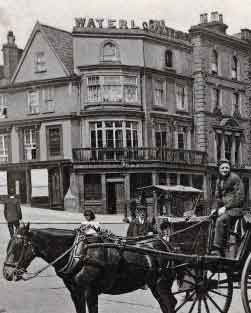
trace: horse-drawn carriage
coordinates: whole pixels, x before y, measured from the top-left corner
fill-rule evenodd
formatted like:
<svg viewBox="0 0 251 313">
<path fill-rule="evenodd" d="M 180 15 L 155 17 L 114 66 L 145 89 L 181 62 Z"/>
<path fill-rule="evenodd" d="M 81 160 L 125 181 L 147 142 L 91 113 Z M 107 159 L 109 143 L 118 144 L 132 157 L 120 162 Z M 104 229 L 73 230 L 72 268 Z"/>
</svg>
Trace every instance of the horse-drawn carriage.
<svg viewBox="0 0 251 313">
<path fill-rule="evenodd" d="M 241 222 L 242 230 L 236 234 L 236 253 L 230 257 L 224 257 L 212 256 L 208 254 L 213 237 L 214 221 L 213 216 L 204 216 L 190 220 L 182 221 L 184 229 L 177 227 L 171 221 L 170 241 L 165 241 L 160 234 L 139 238 L 131 238 L 119 237 L 108 233 L 104 236 L 97 236 L 97 240 L 90 241 L 84 236 L 85 243 L 83 254 L 77 256 L 82 259 L 80 272 L 83 276 L 73 271 L 67 274 L 61 270 L 71 263 L 72 253 L 78 243 L 74 232 L 64 232 L 57 230 L 31 230 L 27 227 L 21 227 L 10 241 L 7 251 L 7 255 L 3 270 L 5 278 L 9 280 L 18 280 L 22 278 L 28 266 L 35 256 L 39 256 L 55 267 L 56 272 L 63 280 L 70 292 L 78 313 L 85 313 L 85 299 L 89 309 L 89 313 L 97 313 L 97 298 L 100 293 L 118 294 L 135 290 L 147 284 L 158 302 L 163 313 L 185 312 L 210 313 L 217 312 L 226 313 L 230 307 L 234 288 L 241 288 L 241 296 L 245 312 L 251 313 L 251 215 L 245 214 Z M 204 241 L 201 245 L 206 248 L 198 253 L 194 247 L 194 241 Z M 198 200 L 195 200 L 191 212 L 195 213 Z M 200 238 L 199 233 L 202 226 L 206 236 Z M 183 280 L 183 287 L 177 283 L 181 276 Z M 154 212 L 158 213 L 157 203 L 154 204 Z M 182 246 L 188 239 L 190 245 Z M 181 236 L 182 241 L 178 242 L 177 236 Z M 190 234 L 194 232 L 192 244 Z M 188 189 L 182 190 L 189 194 Z M 158 222 L 164 218 L 160 217 Z M 197 195 L 202 193 L 197 191 Z"/>
</svg>

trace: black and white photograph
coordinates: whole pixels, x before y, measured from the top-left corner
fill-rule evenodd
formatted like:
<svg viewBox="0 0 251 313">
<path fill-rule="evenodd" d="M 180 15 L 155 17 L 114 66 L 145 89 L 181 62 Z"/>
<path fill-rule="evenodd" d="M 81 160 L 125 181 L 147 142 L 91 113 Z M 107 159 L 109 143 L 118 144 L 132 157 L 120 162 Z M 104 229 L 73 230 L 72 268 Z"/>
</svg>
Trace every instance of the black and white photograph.
<svg viewBox="0 0 251 313">
<path fill-rule="evenodd" d="M 0 313 L 251 313 L 251 1 L 217 0 L 169 0 L 42 0 L 0 0 Z"/>
</svg>

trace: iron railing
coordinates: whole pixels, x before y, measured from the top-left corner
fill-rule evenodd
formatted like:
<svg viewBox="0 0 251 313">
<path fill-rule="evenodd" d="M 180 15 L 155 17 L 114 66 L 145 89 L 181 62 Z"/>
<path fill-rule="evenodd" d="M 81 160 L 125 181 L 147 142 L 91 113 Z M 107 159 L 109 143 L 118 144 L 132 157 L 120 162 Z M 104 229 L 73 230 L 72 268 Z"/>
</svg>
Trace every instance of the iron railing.
<svg viewBox="0 0 251 313">
<path fill-rule="evenodd" d="M 107 161 L 112 162 L 137 162 L 154 161 L 175 163 L 179 162 L 192 164 L 195 165 L 206 165 L 207 160 L 205 152 L 200 151 L 190 150 L 172 149 L 164 147 L 157 148 L 157 147 L 148 148 L 144 147 L 137 147 L 133 148 L 77 148 L 73 149 L 73 161 L 86 163 L 93 162 L 103 162 Z"/>
</svg>

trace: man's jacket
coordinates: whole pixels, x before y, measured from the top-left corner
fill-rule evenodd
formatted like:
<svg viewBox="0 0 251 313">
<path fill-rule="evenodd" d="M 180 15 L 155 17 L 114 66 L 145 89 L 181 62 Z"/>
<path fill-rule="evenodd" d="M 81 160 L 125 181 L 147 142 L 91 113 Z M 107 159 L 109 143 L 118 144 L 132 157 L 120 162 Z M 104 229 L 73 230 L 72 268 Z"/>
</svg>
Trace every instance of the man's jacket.
<svg viewBox="0 0 251 313">
<path fill-rule="evenodd" d="M 10 223 L 13 222 L 20 221 L 18 220 L 22 219 L 22 214 L 19 200 L 14 197 L 10 197 L 5 201 L 4 206 L 4 214 L 6 221 Z"/>
<path fill-rule="evenodd" d="M 225 179 L 221 178 L 218 178 L 216 184 L 216 192 L 215 196 L 217 203 L 217 207 L 225 206 L 227 213 L 232 216 L 240 216 L 242 213 L 244 202 L 244 187 L 242 182 L 240 178 L 237 174 L 230 172 L 229 177 L 228 175 Z"/>
</svg>

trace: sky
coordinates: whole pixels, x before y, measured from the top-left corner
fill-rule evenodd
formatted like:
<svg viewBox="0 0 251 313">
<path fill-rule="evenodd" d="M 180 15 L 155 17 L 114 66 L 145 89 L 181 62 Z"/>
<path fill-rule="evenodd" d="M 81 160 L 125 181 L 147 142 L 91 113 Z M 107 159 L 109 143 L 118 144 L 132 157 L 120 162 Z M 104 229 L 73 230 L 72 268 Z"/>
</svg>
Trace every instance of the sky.
<svg viewBox="0 0 251 313">
<path fill-rule="evenodd" d="M 74 25 L 74 18 L 79 17 L 99 17 L 119 19 L 124 18 L 129 20 L 133 19 L 139 23 L 150 19 L 165 20 L 167 26 L 173 28 L 183 31 L 188 31 L 191 25 L 199 24 L 200 13 L 209 13 L 216 11 L 223 14 L 224 22 L 229 25 L 228 34 L 238 33 L 241 28 L 251 28 L 251 0 L 158 0 L 0 0 L 0 48 L 6 40 L 6 35 L 8 30 L 13 30 L 16 38 L 16 44 L 23 49 L 31 33 L 36 21 L 70 31 L 71 31 Z"/>
</svg>

